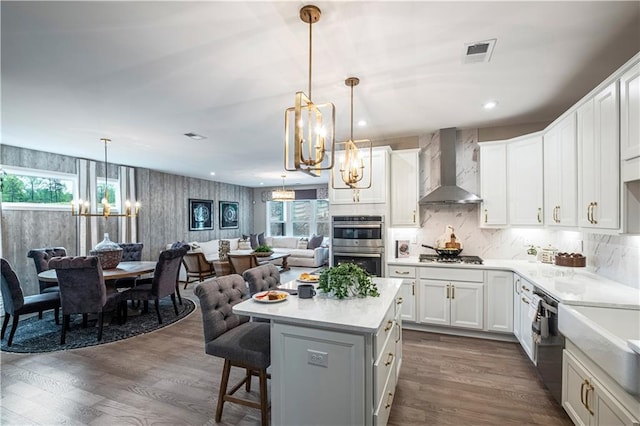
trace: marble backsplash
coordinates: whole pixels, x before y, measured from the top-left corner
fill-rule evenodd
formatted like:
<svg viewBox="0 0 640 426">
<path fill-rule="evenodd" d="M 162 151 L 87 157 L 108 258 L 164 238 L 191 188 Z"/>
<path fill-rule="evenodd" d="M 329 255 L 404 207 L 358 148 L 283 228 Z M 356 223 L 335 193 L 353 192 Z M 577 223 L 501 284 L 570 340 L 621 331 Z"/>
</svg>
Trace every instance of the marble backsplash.
<svg viewBox="0 0 640 426">
<path fill-rule="evenodd" d="M 415 255 L 422 253 L 435 253 L 431 250 L 420 246 L 423 244 L 434 245 L 437 238 L 446 231 L 446 226 L 451 225 L 463 247 L 464 254 L 477 255 L 486 259 L 527 259 L 526 251 L 530 244 L 540 247 L 552 246 L 563 252 L 582 252 L 587 258 L 587 268 L 594 273 L 632 287 L 640 288 L 640 236 L 603 235 L 582 231 L 565 231 L 543 228 L 528 228 L 484 229 L 480 228 L 479 205 L 433 205 L 420 207 L 421 228 L 400 228 L 390 229 L 388 235 L 389 247 L 395 247 L 394 239 L 410 239 L 410 252 Z M 457 184 L 467 190 L 478 193 L 478 147 L 476 130 L 457 130 Z M 421 150 L 420 161 L 420 171 L 421 197 L 439 183 L 439 134 L 435 133 L 418 137 Z"/>
</svg>

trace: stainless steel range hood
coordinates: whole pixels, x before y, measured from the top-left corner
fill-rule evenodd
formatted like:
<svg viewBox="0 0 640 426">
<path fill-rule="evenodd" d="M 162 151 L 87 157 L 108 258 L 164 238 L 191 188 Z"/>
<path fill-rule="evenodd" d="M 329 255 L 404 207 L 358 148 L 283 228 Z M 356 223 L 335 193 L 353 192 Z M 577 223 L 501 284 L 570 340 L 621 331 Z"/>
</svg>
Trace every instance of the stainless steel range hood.
<svg viewBox="0 0 640 426">
<path fill-rule="evenodd" d="M 419 204 L 423 205 L 438 204 L 452 204 L 479 203 L 483 200 L 476 195 L 456 185 L 456 128 L 440 129 L 440 166 L 441 186 L 440 186 L 420 199 Z"/>
</svg>

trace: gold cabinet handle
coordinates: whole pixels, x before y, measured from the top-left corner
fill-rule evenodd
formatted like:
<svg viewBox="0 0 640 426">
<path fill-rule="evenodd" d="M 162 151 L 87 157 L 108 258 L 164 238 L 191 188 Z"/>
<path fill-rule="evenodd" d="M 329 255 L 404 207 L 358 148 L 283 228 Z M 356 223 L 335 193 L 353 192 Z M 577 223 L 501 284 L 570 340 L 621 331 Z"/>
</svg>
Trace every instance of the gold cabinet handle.
<svg viewBox="0 0 640 426">
<path fill-rule="evenodd" d="M 403 303 L 403 298 L 401 297 L 399 297 L 396 302 L 399 305 Z"/>
<path fill-rule="evenodd" d="M 416 211 L 414 208 L 413 213 L 413 223 L 416 223 Z"/>
<path fill-rule="evenodd" d="M 588 207 L 587 216 L 588 221 L 593 224 L 594 223 L 593 220 L 593 202 L 591 202 Z"/>
<path fill-rule="evenodd" d="M 526 298 L 522 297 L 522 301 L 528 305 L 529 303 L 529 302 Z"/>
<path fill-rule="evenodd" d="M 485 209 L 484 212 L 484 223 L 487 223 L 488 221 L 488 209 Z"/>
<path fill-rule="evenodd" d="M 557 207 L 556 205 L 553 209 L 552 217 L 553 221 L 557 223 L 556 210 L 557 212 Z"/>
<path fill-rule="evenodd" d="M 515 290 L 517 294 L 521 294 L 521 292 L 519 292 L 520 283 L 520 279 L 518 277 L 515 282 Z"/>
<path fill-rule="evenodd" d="M 389 352 L 387 360 L 384 364 L 385 366 L 389 366 L 392 362 L 394 357 L 394 354 Z"/>
<path fill-rule="evenodd" d="M 385 332 L 388 332 L 393 326 L 393 321 L 389 320 L 388 321 L 388 322 L 384 329 Z"/>
<path fill-rule="evenodd" d="M 523 290 L 527 292 L 531 291 L 525 286 L 523 285 L 521 286 L 522 290 Z"/>
<path fill-rule="evenodd" d="M 594 390 L 593 386 L 587 381 L 587 383 L 585 395 L 585 406 L 587 410 L 590 414 L 592 417 L 594 414 L 594 413 L 589 406 L 589 402 L 588 400 L 589 396 L 589 392 Z"/>
<path fill-rule="evenodd" d="M 401 331 L 400 324 L 398 323 L 396 323 L 397 331 L 397 336 L 395 342 L 396 343 L 398 343 L 401 339 Z"/>
<path fill-rule="evenodd" d="M 542 209 L 538 207 L 537 216 L 538 223 L 542 223 L 542 219 L 541 217 L 542 213 Z"/>
<path fill-rule="evenodd" d="M 446 297 L 448 299 L 450 299 L 450 286 L 451 285 L 447 284 L 446 289 L 447 292 Z"/>
<path fill-rule="evenodd" d="M 598 205 L 598 203 L 597 202 L 593 202 L 592 213 L 592 222 L 593 224 L 597 224 L 598 222 L 595 218 L 595 209 Z"/>
<path fill-rule="evenodd" d="M 407 271 L 401 271 L 395 270 L 394 273 L 398 275 L 407 275 L 411 272 Z"/>
<path fill-rule="evenodd" d="M 415 296 L 415 282 L 413 282 L 412 285 L 412 296 Z"/>
<path fill-rule="evenodd" d="M 385 409 L 388 409 L 391 405 L 391 401 L 393 398 L 393 393 L 389 392 L 387 402 L 385 405 Z"/>
<path fill-rule="evenodd" d="M 455 286 L 453 285 L 451 285 L 451 299 L 455 299 Z"/>
<path fill-rule="evenodd" d="M 581 384 L 580 393 L 580 401 L 585 408 L 587 408 L 587 406 L 584 401 L 584 395 L 583 397 L 585 387 L 588 383 L 588 382 L 585 378 Z"/>
</svg>

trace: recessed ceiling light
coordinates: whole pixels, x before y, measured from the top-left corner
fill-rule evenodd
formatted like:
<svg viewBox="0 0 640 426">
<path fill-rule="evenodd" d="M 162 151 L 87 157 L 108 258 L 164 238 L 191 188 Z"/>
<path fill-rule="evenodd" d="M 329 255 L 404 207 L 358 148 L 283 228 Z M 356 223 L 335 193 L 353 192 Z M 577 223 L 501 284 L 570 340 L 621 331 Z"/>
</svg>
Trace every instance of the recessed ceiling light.
<svg viewBox="0 0 640 426">
<path fill-rule="evenodd" d="M 211 177 L 212 176 L 215 176 L 216 173 L 214 172 L 210 172 Z"/>
<path fill-rule="evenodd" d="M 498 104 L 498 103 L 499 102 L 491 100 L 493 101 L 488 101 L 483 104 L 483 108 L 486 109 L 491 109 L 495 108 Z"/>
<path fill-rule="evenodd" d="M 367 125 L 367 124 L 366 120 L 359 120 L 357 124 L 358 124 L 358 126 L 362 127 Z"/>
<path fill-rule="evenodd" d="M 184 135 L 194 140 L 202 140 L 207 138 L 208 137 L 204 136 L 191 132 L 187 132 L 189 133 L 185 133 Z"/>
</svg>

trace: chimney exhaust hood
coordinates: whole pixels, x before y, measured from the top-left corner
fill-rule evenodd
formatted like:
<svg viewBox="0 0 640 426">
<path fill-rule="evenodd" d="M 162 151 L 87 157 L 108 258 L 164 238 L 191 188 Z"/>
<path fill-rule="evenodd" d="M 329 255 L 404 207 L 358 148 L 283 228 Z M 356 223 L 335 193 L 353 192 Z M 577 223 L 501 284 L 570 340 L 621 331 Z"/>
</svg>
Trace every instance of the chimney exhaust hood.
<svg viewBox="0 0 640 426">
<path fill-rule="evenodd" d="M 456 128 L 440 129 L 440 147 L 441 151 L 440 158 L 440 167 L 441 185 L 437 188 L 419 200 L 419 205 L 444 204 L 454 204 L 479 203 L 483 200 L 476 195 L 456 185 Z"/>
</svg>

